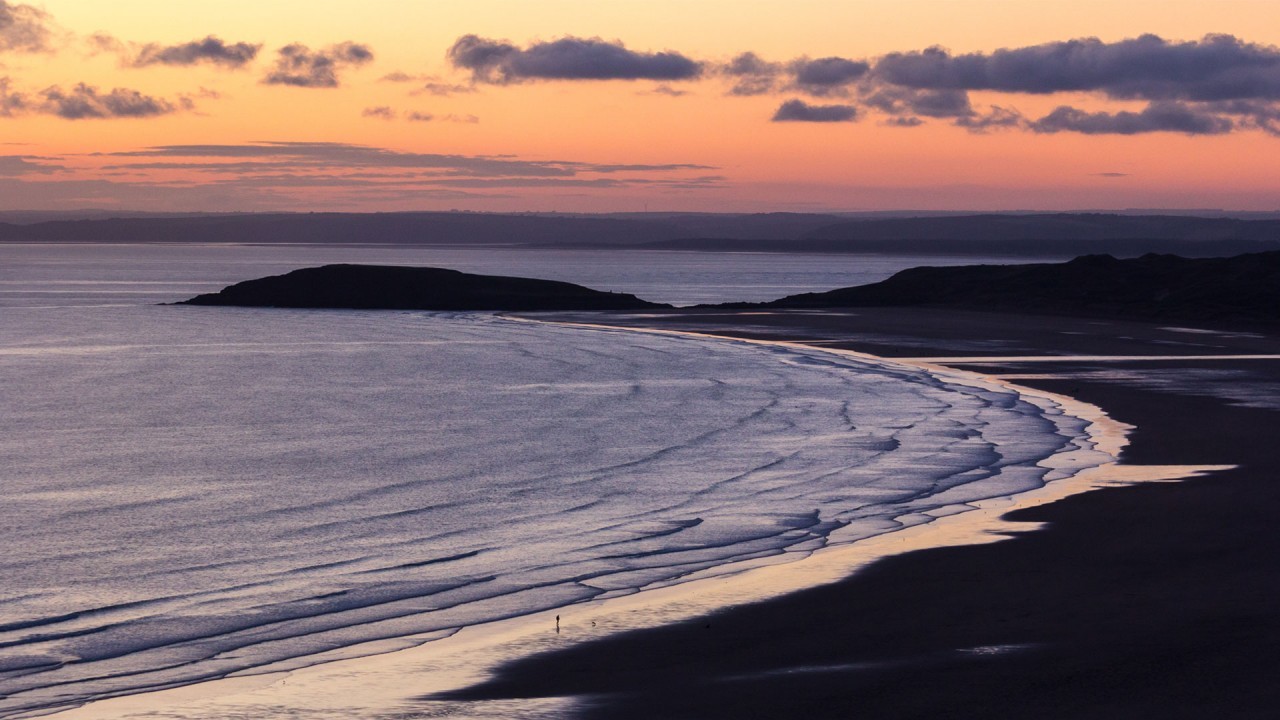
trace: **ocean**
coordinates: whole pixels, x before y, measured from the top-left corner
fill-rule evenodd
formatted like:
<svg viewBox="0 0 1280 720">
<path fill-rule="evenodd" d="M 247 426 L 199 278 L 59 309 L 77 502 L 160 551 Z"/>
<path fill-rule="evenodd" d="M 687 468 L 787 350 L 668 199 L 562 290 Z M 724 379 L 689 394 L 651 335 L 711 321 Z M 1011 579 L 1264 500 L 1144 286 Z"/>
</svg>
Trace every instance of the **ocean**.
<svg viewBox="0 0 1280 720">
<path fill-rule="evenodd" d="M 383 638 L 430 640 L 476 624 L 790 560 L 961 511 L 971 502 L 1026 492 L 1067 473 L 1046 460 L 1090 445 L 1085 420 L 1001 386 L 959 383 L 915 367 L 794 347 L 541 322 L 476 313 L 275 310 L 160 305 L 237 281 L 330 262 L 413 264 L 563 280 L 677 304 L 763 299 L 878 280 L 903 267 L 974 259 L 442 248 L 89 245 L 0 245 L 0 578 L 0 718 L 19 717 L 102 698 L 241 674 L 307 666 L 315 657 Z"/>
</svg>

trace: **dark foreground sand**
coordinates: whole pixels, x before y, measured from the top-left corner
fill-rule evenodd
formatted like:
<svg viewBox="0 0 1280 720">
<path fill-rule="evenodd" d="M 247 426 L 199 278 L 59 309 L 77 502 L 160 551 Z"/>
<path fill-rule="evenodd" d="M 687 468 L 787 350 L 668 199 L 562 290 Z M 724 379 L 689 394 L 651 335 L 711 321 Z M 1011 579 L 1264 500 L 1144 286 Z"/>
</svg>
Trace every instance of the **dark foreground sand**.
<svg viewBox="0 0 1280 720">
<path fill-rule="evenodd" d="M 1239 468 L 1181 482 L 1099 490 L 1014 514 L 1015 519 L 1049 522 L 1049 527 L 998 544 L 919 551 L 882 561 L 844 581 L 677 625 L 629 633 L 514 662 L 490 681 L 453 697 L 484 698 L 579 696 L 585 718 L 1275 718 L 1280 710 L 1280 360 L 1182 360 L 1131 362 L 1067 362 L 957 366 L 1002 375 L 1054 373 L 1062 378 L 1018 381 L 1096 403 L 1117 419 L 1137 426 L 1123 460 L 1132 464 L 1236 464 Z M 1211 355 L 1280 353 L 1280 338 L 1167 330 L 1150 325 L 916 309 L 880 309 L 850 314 L 726 314 L 681 312 L 627 319 L 632 324 L 817 342 L 893 357 L 1024 355 Z"/>
</svg>

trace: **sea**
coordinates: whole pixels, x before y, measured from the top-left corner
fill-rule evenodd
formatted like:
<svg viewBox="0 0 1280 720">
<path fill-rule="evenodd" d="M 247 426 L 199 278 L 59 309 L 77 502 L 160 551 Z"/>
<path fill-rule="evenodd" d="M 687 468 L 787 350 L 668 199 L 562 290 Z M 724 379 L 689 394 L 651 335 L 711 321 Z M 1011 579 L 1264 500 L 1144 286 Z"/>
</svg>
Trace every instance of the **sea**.
<svg viewBox="0 0 1280 720">
<path fill-rule="evenodd" d="M 875 281 L 909 266 L 1014 261 L 1006 258 L 974 258 L 545 250 L 492 247 L 9 244 L 0 252 L 0 718 L 31 717 L 98 699 L 313 664 L 316 658 L 386 638 L 442 639 L 466 627 L 794 559 L 966 510 L 972 502 L 1031 491 L 1070 472 L 1051 459 L 1089 448 L 1086 420 L 1004 386 L 962 383 L 919 367 L 799 347 L 511 318 L 496 314 L 191 307 L 166 304 L 239 281 L 332 262 L 416 265 L 561 280 L 677 304 L 766 299 Z"/>
</svg>

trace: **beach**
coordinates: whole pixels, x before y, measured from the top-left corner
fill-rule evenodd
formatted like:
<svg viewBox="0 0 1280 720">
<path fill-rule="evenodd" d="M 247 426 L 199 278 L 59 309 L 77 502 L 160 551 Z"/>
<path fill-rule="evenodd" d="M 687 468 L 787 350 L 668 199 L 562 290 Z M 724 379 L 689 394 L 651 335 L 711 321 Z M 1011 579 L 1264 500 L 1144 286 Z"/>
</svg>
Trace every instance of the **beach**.
<svg viewBox="0 0 1280 720">
<path fill-rule="evenodd" d="M 106 718 L 120 700 L 176 713 L 172 694 L 223 698 L 179 713 L 188 717 L 351 716 L 474 683 L 492 666 L 532 652 L 625 630 L 658 626 L 836 580 L 870 559 L 865 539 L 892 530 L 894 548 L 915 524 L 924 543 L 969 503 L 1025 495 L 1049 480 L 1112 458 L 1088 456 L 1089 422 L 1053 398 L 823 348 L 539 322 L 489 314 L 217 308 L 162 305 L 258 272 L 358 257 L 403 263 L 439 259 L 418 249 L 96 246 L 5 246 L 2 429 L 5 476 L 3 590 L 0 602 L 0 716 L 19 717 L 82 706 L 81 717 Z M 613 263 L 608 288 L 638 277 L 662 300 L 685 302 L 758 282 L 818 290 L 838 268 L 822 257 L 683 259 L 684 274 L 649 276 L 651 262 L 677 263 L 671 254 L 644 254 L 642 263 Z M 513 276 L 530 254 L 451 250 L 453 255 Z M 453 652 L 496 633 L 526 633 L 532 644 Z M 543 261 L 598 267 L 597 255 L 565 252 Z M 470 668 L 467 678 L 438 673 L 443 652 Z M 328 694 L 335 673 L 359 679 L 357 692 Z M 245 687 L 267 688 L 238 711 Z M 857 558 L 814 550 L 857 546 Z"/>
<path fill-rule="evenodd" d="M 950 363 L 1094 403 L 1115 419 L 1134 426 L 1121 459 L 1129 465 L 1235 465 L 1179 482 L 1102 489 L 1016 513 L 1010 519 L 1044 524 L 1001 543 L 916 551 L 880 561 L 842 581 L 664 627 L 625 634 L 516 662 L 456 698 L 577 697 L 582 718 L 850 717 L 1270 717 L 1278 698 L 1279 588 L 1275 431 L 1280 391 L 1280 341 L 1260 334 L 1091 320 L 890 308 L 842 313 L 673 313 L 630 319 L 627 324 L 803 342 L 906 358 L 957 358 Z M 1135 358 L 1109 362 L 1097 356 Z"/>
<path fill-rule="evenodd" d="M 304 657 L 266 665 L 241 652 L 223 655 L 244 667 L 191 684 L 164 681 L 68 711 L 67 718 L 348 717 L 851 717 L 1010 717 L 1129 717 L 1150 711 L 1172 716 L 1266 717 L 1275 667 L 1275 589 L 1271 428 L 1280 405 L 1280 341 L 1265 334 L 1065 318 L 940 310 L 883 308 L 872 310 L 738 312 L 685 309 L 628 314 L 564 313 L 452 323 L 485 349 L 498 330 L 512 337 L 580 337 L 575 325 L 596 325 L 600 348 L 585 358 L 634 356 L 640 347 L 670 348 L 670 376 L 652 387 L 671 388 L 671 413 L 690 400 L 689 372 L 701 352 L 765 354 L 768 363 L 847 363 L 904 378 L 932 377 L 953 390 L 975 382 L 974 395 L 1020 396 L 1031 418 L 1061 411 L 1059 431 L 1073 435 L 1071 417 L 1089 422 L 1091 443 L 1124 445 L 1123 465 L 1092 468 L 1033 490 L 966 503 L 972 512 L 941 504 L 933 521 L 854 543 L 805 541 L 778 563 L 769 552 L 725 564 L 713 559 L 679 583 L 632 594 L 565 598 L 494 621 L 478 617 L 458 631 L 403 624 L 336 644 Z M 192 316 L 235 343 L 171 339 L 183 364 L 234 353 L 305 352 L 313 365 L 331 352 L 348 366 L 353 349 L 380 359 L 448 344 L 426 317 L 333 314 L 228 316 L 218 313 Z M 60 352 L 88 358 L 102 352 L 145 360 L 161 346 L 81 346 L 76 341 Z M 834 385 L 806 390 L 813 399 L 848 401 L 850 389 Z M 286 322 L 304 343 L 280 344 L 269 323 Z M 581 386 L 586 400 L 627 386 L 612 381 Z M 104 308 L 94 313 L 166 317 L 174 311 Z M 439 389 L 439 381 L 405 375 L 407 384 Z M 705 334 L 760 343 L 705 343 Z M 753 430 L 728 446 L 752 448 Z M 776 509 L 764 498 L 751 506 L 764 513 Z M 1090 487 L 1134 485 L 1076 495 Z M 14 358 L 48 351 L 23 347 Z M 703 375 L 724 373 L 719 359 Z M 447 562 L 424 567 L 452 573 Z M 693 401 L 715 408 L 713 395 Z M 69 692 L 61 707 L 80 704 Z M 406 368 L 424 367 L 416 354 Z"/>
</svg>

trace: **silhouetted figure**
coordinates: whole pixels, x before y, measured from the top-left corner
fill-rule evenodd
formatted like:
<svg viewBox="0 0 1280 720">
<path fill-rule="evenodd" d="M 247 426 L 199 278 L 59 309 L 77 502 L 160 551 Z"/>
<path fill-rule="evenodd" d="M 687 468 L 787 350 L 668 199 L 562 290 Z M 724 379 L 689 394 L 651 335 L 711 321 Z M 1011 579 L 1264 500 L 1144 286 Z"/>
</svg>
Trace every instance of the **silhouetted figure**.
<svg viewBox="0 0 1280 720">
<path fill-rule="evenodd" d="M 560 617 L 558 614 L 555 619 L 556 623 L 556 633 L 559 634 L 560 632 Z"/>
</svg>

